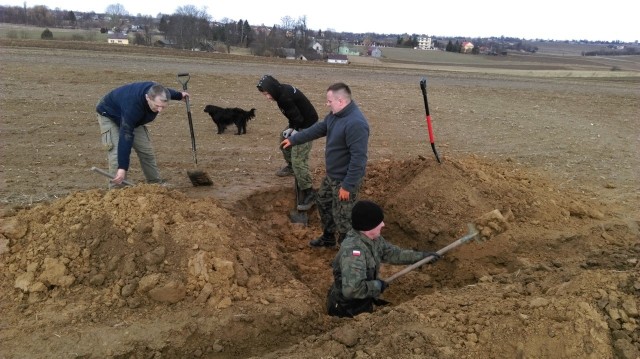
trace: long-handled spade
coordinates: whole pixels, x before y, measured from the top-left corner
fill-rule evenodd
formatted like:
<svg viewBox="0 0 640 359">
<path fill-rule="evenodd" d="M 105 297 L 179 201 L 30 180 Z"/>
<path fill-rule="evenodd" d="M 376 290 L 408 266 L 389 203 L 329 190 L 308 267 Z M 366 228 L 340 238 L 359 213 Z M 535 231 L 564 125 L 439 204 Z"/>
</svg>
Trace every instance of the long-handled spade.
<svg viewBox="0 0 640 359">
<path fill-rule="evenodd" d="M 187 171 L 189 178 L 194 186 L 210 186 L 214 183 L 212 181 L 205 172 L 196 169 Z M 190 107 L 190 102 L 188 96 L 186 99 L 186 106 L 191 139 L 192 152 L 194 163 L 197 169 L 197 164 L 196 145 L 191 112 Z M 187 84 L 190 79 L 189 73 L 180 73 L 176 75 L 178 80 L 182 85 L 183 89 L 186 93 L 187 89 Z"/>
<path fill-rule="evenodd" d="M 464 244 L 477 237 L 479 233 L 473 224 L 468 224 L 468 233 L 462 237 L 436 252 L 438 254 L 441 256 L 452 249 Z M 428 256 L 417 262 L 413 264 L 408 266 L 402 270 L 383 280 L 387 283 L 391 282 L 405 274 L 427 263 L 431 262 L 434 258 L 434 256 Z"/>
<path fill-rule="evenodd" d="M 420 85 L 423 96 L 426 113 L 426 120 L 428 129 L 428 133 L 432 149 L 438 163 L 442 163 L 441 162 L 440 158 L 435 146 L 435 141 L 433 131 L 429 109 L 427 97 L 427 81 L 426 77 L 423 77 L 420 82 Z"/>
</svg>

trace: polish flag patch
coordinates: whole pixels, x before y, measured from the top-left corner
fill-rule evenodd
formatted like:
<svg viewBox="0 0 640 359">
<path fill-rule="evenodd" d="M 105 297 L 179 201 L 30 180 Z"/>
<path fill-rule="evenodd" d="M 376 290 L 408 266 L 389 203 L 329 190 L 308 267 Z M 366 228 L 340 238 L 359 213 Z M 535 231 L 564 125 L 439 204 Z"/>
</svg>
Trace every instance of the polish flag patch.
<svg viewBox="0 0 640 359">
<path fill-rule="evenodd" d="M 353 250 L 352 253 L 353 256 L 360 256 L 361 254 L 362 253 L 358 250 Z"/>
</svg>

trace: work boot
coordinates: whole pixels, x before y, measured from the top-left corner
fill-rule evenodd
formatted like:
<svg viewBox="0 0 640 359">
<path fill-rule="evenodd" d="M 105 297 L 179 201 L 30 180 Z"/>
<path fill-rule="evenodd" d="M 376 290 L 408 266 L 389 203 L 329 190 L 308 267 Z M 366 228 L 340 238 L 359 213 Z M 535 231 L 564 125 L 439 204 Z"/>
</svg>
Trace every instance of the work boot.
<svg viewBox="0 0 640 359">
<path fill-rule="evenodd" d="M 333 233 L 328 233 L 325 231 L 322 235 L 316 239 L 310 241 L 309 244 L 312 247 L 331 247 L 335 246 L 336 243 L 335 238 L 335 234 Z"/>
<path fill-rule="evenodd" d="M 288 165 L 284 167 L 277 171 L 276 170 L 276 175 L 280 177 L 283 177 L 290 176 L 294 175 L 294 172 L 291 166 L 291 164 L 288 164 Z"/>
<path fill-rule="evenodd" d="M 316 197 L 316 192 L 312 189 L 314 188 L 307 188 L 309 189 L 302 190 L 302 196 L 301 202 L 297 204 L 297 210 L 302 211 L 306 211 L 312 208 L 315 203 Z"/>
</svg>

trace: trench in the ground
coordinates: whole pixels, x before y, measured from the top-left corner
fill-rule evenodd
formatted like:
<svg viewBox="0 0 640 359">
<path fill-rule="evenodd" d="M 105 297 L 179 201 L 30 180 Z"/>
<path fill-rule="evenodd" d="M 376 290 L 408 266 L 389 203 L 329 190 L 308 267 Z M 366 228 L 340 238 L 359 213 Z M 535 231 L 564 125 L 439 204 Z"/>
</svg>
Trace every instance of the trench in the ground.
<svg viewBox="0 0 640 359">
<path fill-rule="evenodd" d="M 485 276 L 508 282 L 521 282 L 524 287 L 531 283 L 544 281 L 556 264 L 570 276 L 570 271 L 580 266 L 585 269 L 596 268 L 629 269 L 616 267 L 616 258 L 621 255 L 627 257 L 628 253 L 617 253 L 615 249 L 603 249 L 589 245 L 599 240 L 602 223 L 588 222 L 582 228 L 539 228 L 539 213 L 530 211 L 529 189 L 515 193 L 514 211 L 521 213 L 517 228 L 513 228 L 511 237 L 493 239 L 486 243 L 469 243 L 451 252 L 435 265 L 425 265 L 392 282 L 393 289 L 385 293 L 385 299 L 395 306 L 437 290 L 455 290 L 477 284 Z M 244 357 L 265 355 L 307 339 L 311 336 L 319 337 L 341 323 L 329 320 L 323 313 L 326 293 L 332 281 L 331 262 L 337 252 L 336 248 L 310 248 L 308 242 L 323 232 L 316 207 L 308 212 L 309 222 L 307 226 L 291 223 L 288 217 L 289 210 L 294 207 L 295 199 L 289 185 L 258 190 L 226 207 L 235 218 L 245 217 L 255 234 L 256 240 L 271 244 L 279 256 L 269 266 L 288 272 L 308 289 L 320 315 L 303 317 L 289 316 L 273 327 L 268 320 L 276 313 L 265 313 L 265 322 L 248 324 L 254 330 L 262 330 L 256 337 L 246 340 L 224 335 L 233 352 L 213 353 L 207 349 L 212 341 L 220 338 L 219 334 L 195 332 L 188 337 L 184 346 L 167 348 L 162 352 L 191 355 L 198 349 L 211 357 Z M 363 188 L 361 193 L 391 209 L 385 212 L 386 229 L 382 232 L 386 239 L 400 247 L 433 251 L 446 246 L 464 234 L 463 212 L 475 210 L 460 204 L 460 196 L 473 199 L 471 176 L 467 176 L 458 182 L 456 177 L 450 176 L 454 192 L 443 190 L 444 186 L 425 186 L 425 198 L 436 198 L 447 203 L 437 203 L 442 213 L 420 219 L 408 228 L 406 218 L 416 218 L 415 207 L 395 205 L 388 197 L 376 193 L 397 193 L 400 185 L 387 181 L 389 187 Z M 510 199 L 498 190 L 484 190 L 483 201 L 496 203 Z M 629 228 L 612 226 L 607 229 L 615 236 L 628 236 Z M 523 263 L 530 259 L 537 263 L 529 273 L 518 275 Z M 423 173 L 419 170 L 405 171 L 401 183 L 411 183 L 412 177 Z M 405 267 L 384 265 L 381 275 L 386 277 Z M 232 323 L 227 331 L 247 333 L 244 323 Z M 566 253 L 573 251 L 582 254 L 569 258 L 557 258 L 559 248 Z M 566 279 L 560 275 L 552 281 Z M 439 192 L 431 192 L 435 188 L 440 188 Z M 416 202 L 422 202 L 423 198 L 416 198 Z"/>
<path fill-rule="evenodd" d="M 340 321 L 327 320 L 324 308 L 327 291 L 332 282 L 331 263 L 337 252 L 337 248 L 311 248 L 307 243 L 322 233 L 319 215 L 315 207 L 308 212 L 308 226 L 292 223 L 288 218 L 290 208 L 294 207 L 295 199 L 288 186 L 257 191 L 227 207 L 234 217 L 245 217 L 256 231 L 256 241 L 271 241 L 281 257 L 271 265 L 286 271 L 308 288 L 314 297 L 317 310 L 322 315 L 301 317 L 287 316 L 288 322 L 272 322 L 277 313 L 263 313 L 263 318 L 251 323 L 233 322 L 225 329 L 226 334 L 197 331 L 189 335 L 182 346 L 169 346 L 163 349 L 163 354 L 182 355 L 192 355 L 198 351 L 211 357 L 220 358 L 261 356 L 298 343 L 311 336 L 320 336 L 340 325 Z M 460 260 L 441 260 L 435 265 L 426 265 L 411 272 L 393 282 L 393 290 L 386 293 L 385 298 L 394 307 L 423 294 L 446 288 L 459 288 L 478 282 L 478 275 Z M 443 239 L 424 233 L 408 233 L 398 226 L 392 215 L 384 219 L 388 226 L 384 231 L 385 236 L 401 247 L 427 251 L 428 246 L 446 246 L 450 241 L 449 234 L 443 234 Z M 491 266 L 494 273 L 506 273 L 511 261 L 507 256 L 493 257 L 489 260 L 474 265 L 485 267 Z M 226 343 L 224 352 L 215 353 L 211 349 L 211 343 L 222 339 Z M 250 339 L 234 338 L 233 333 L 246 333 L 255 329 L 256 335 Z M 405 267 L 403 266 L 387 266 L 382 274 L 388 276 Z M 145 348 L 137 348 L 133 352 L 146 352 Z M 425 244 L 420 238 L 431 238 Z"/>
<path fill-rule="evenodd" d="M 337 253 L 337 248 L 313 248 L 308 245 L 309 241 L 319 236 L 322 232 L 322 225 L 315 205 L 307 214 L 308 226 L 290 223 L 274 227 L 274 223 L 282 223 L 282 217 L 288 213 L 277 212 L 268 204 L 273 202 L 275 198 L 286 198 L 292 209 L 295 201 L 289 188 L 279 188 L 253 194 L 244 200 L 238 201 L 232 211 L 242 215 L 255 222 L 260 229 L 259 240 L 269 240 L 277 242 L 277 246 L 286 260 L 277 264 L 283 266 L 315 294 L 318 302 L 324 303 L 327 291 L 333 281 L 331 267 L 331 263 Z M 496 252 L 487 258 L 474 260 L 472 265 L 454 257 L 448 260 L 442 260 L 433 265 L 426 264 L 393 281 L 394 290 L 385 293 L 393 307 L 421 295 L 443 288 L 459 288 L 476 283 L 482 273 L 507 273 L 514 264 L 514 258 L 506 253 Z M 394 217 L 404 213 L 395 212 L 389 215 L 385 214 L 386 226 L 383 230 L 383 235 L 387 240 L 400 247 L 424 251 L 435 251 L 446 246 L 458 238 L 452 233 L 442 233 L 436 237 L 432 234 L 412 231 L 408 232 L 402 228 Z M 406 267 L 401 265 L 383 265 L 382 278 L 387 277 Z M 474 271 L 473 266 L 482 267 L 482 271 Z M 477 244 L 469 242 L 469 247 Z M 370 200 L 377 198 L 369 196 Z M 481 242 L 476 245 L 486 245 Z"/>
</svg>

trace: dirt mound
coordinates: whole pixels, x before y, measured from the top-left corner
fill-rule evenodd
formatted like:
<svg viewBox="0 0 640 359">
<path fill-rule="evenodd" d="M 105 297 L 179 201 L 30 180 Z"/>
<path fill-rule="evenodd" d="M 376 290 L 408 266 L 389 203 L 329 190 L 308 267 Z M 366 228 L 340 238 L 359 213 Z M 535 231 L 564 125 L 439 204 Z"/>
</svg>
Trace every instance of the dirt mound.
<svg viewBox="0 0 640 359">
<path fill-rule="evenodd" d="M 374 357 L 483 358 L 542 357 L 637 358 L 639 354 L 638 297 L 640 282 L 638 275 L 639 234 L 637 221 L 631 221 L 581 194 L 556 190 L 552 182 L 511 164 L 490 162 L 471 157 L 462 159 L 448 159 L 444 165 L 422 159 L 411 161 L 386 161 L 370 168 L 363 193 L 385 205 L 385 238 L 406 247 L 434 250 L 443 247 L 466 233 L 465 223 L 472 223 L 488 211 L 498 209 L 509 220 L 505 232 L 498 231 L 485 241 L 461 247 L 427 270 L 413 272 L 393 283 L 385 298 L 396 304 L 371 315 L 365 314 L 353 320 L 335 320 L 341 324 L 338 328 L 314 337 L 297 346 L 275 353 L 270 357 Z M 389 276 L 402 268 L 383 267 L 383 275 Z"/>
<path fill-rule="evenodd" d="M 638 254 L 640 250 L 638 224 L 581 194 L 558 191 L 552 182 L 516 166 L 469 157 L 460 159 L 446 158 L 442 165 L 425 159 L 370 164 L 361 197 L 377 200 L 385 209 L 385 238 L 403 247 L 436 251 L 466 233 L 466 224 L 497 208 L 507 221 L 499 231 L 485 223 L 482 228 L 485 241 L 468 244 L 449 253 L 435 265 L 422 267 L 394 281 L 384 297 L 394 304 L 350 320 L 325 316 L 324 297 L 332 279 L 329 264 L 335 254 L 335 249 L 311 250 L 306 242 L 321 231 L 315 213 L 308 227 L 289 223 L 287 215 L 293 201 L 289 188 L 260 191 L 226 209 L 212 198 L 193 198 L 187 193 L 148 184 L 115 191 L 89 190 L 29 209 L 6 213 L 0 224 L 0 293 L 2 357 L 28 356 L 127 357 L 147 356 L 168 357 L 420 357 L 447 358 L 546 357 L 635 358 L 640 354 Z M 397 272 L 401 267 L 383 266 L 383 278 Z"/>
</svg>

